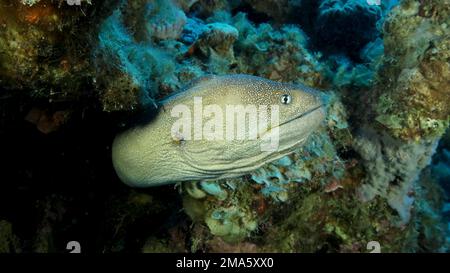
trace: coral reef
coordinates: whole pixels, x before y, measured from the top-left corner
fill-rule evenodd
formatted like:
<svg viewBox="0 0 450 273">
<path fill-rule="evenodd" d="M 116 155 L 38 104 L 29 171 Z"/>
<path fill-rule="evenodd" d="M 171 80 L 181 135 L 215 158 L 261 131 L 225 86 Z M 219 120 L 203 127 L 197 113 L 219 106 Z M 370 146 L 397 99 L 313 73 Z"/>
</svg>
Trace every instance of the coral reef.
<svg viewBox="0 0 450 273">
<path fill-rule="evenodd" d="M 140 41 L 146 41 L 174 39 L 179 38 L 185 26 L 187 19 L 185 12 L 188 12 L 192 6 L 198 1 L 194 0 L 139 0 L 137 1 L 123 1 L 120 8 L 120 12 L 123 16 L 124 20 L 123 22 L 127 28 L 133 30 L 133 37 Z"/>
<path fill-rule="evenodd" d="M 221 55 L 225 57 L 228 56 L 233 59 L 233 44 L 238 39 L 239 33 L 237 29 L 229 25 L 222 23 L 212 23 L 205 25 L 206 28 L 201 34 L 197 41 L 199 49 L 207 56 L 209 56 L 213 53 L 207 51 L 212 49 L 216 54 Z"/>
<path fill-rule="evenodd" d="M 263 185 L 261 192 L 265 195 L 273 198 L 279 201 L 285 201 L 289 198 L 288 193 L 288 189 L 292 187 L 291 182 L 302 183 L 314 180 L 320 184 L 325 184 L 333 179 L 339 179 L 343 174 L 344 168 L 344 164 L 339 158 L 333 145 L 327 134 L 323 132 L 311 137 L 310 143 L 293 154 L 271 163 L 252 174 L 252 180 L 259 184 Z"/>
<path fill-rule="evenodd" d="M 158 39 L 175 39 L 180 36 L 184 26 L 186 22 L 186 17 L 184 13 L 181 8 L 177 7 L 174 2 L 165 0 L 157 0 L 152 3 L 147 4 L 146 7 L 147 9 L 144 14 L 146 21 L 145 27 L 147 31 L 148 37 L 152 37 Z"/>
<path fill-rule="evenodd" d="M 308 49 L 312 52 L 317 52 L 317 58 L 320 62 L 323 70 L 322 76 L 332 81 L 334 86 L 340 87 L 345 86 L 369 87 L 373 84 L 375 72 L 380 64 L 380 58 L 383 53 L 382 28 L 384 21 L 392 7 L 396 5 L 398 1 L 384 1 L 377 5 L 361 0 L 322 0 L 318 1 L 304 0 L 302 1 L 245 1 L 255 11 L 266 15 L 278 24 L 299 24 L 301 28 L 309 36 Z"/>
<path fill-rule="evenodd" d="M 324 52 L 344 54 L 354 59 L 359 58 L 359 53 L 364 46 L 370 42 L 374 41 L 378 37 L 377 24 L 381 17 L 381 8 L 377 5 L 368 5 L 365 1 L 355 0 L 346 1 L 326 0 L 320 2 L 318 15 L 314 24 L 314 42 L 316 46 Z"/>
<path fill-rule="evenodd" d="M 385 31 L 384 40 L 385 45 L 384 68 L 379 72 L 380 78 L 379 82 L 375 87 L 375 92 L 379 95 L 376 104 L 376 120 L 386 128 L 392 135 L 406 140 L 435 139 L 442 136 L 449 123 L 450 95 L 450 71 L 449 58 L 450 38 L 447 27 L 450 22 L 449 3 L 436 3 L 409 1 L 405 1 L 399 6 L 394 8 L 384 27 Z"/>
<path fill-rule="evenodd" d="M 421 3 L 414 1 L 404 1 L 394 9 L 384 25 L 384 45 L 385 51 L 382 67 L 378 73 L 378 79 L 370 95 L 374 100 L 375 129 L 363 129 L 366 136 L 358 139 L 355 143 L 355 148 L 362 156 L 367 173 L 366 183 L 360 190 L 362 200 L 372 199 L 376 194 L 386 197 L 390 205 L 397 210 L 404 222 L 409 220 L 414 185 L 421 171 L 430 163 L 439 139 L 448 126 L 449 116 L 449 86 L 448 75 L 450 67 L 448 61 L 448 46 L 449 38 L 445 30 L 449 10 L 444 5 L 431 16 L 424 16 L 422 9 L 437 9 L 437 3 Z M 372 115 L 366 115 L 370 121 Z M 380 133 L 373 133 L 376 129 Z"/>
<path fill-rule="evenodd" d="M 66 252 L 67 240 L 79 240 L 87 252 L 367 252 L 367 242 L 379 241 L 383 252 L 446 252 L 450 242 L 450 205 L 447 197 L 450 192 L 450 133 L 442 137 L 450 122 L 450 7 L 448 1 L 391 0 L 385 1 L 339 0 L 267 0 L 166 0 L 80 1 L 81 6 L 73 6 L 67 1 L 35 0 L 4 0 L 0 6 L 0 148 L 7 161 L 2 166 L 0 191 L 0 252 Z M 301 83 L 324 90 L 328 111 L 325 125 L 293 153 L 242 177 L 215 181 L 196 181 L 149 189 L 131 189 L 122 185 L 111 166 L 111 141 L 114 134 L 143 112 L 151 117 L 159 99 L 171 94 L 194 79 L 209 74 L 250 74 L 282 82 Z"/>
<path fill-rule="evenodd" d="M 387 198 L 389 205 L 399 213 L 402 223 L 407 223 L 410 218 L 410 210 L 414 200 L 413 196 L 414 192 L 414 183 L 417 182 L 421 170 L 428 166 L 431 161 L 431 156 L 433 155 L 437 145 L 437 141 L 424 141 L 416 143 L 403 143 L 387 135 L 379 135 L 367 128 L 361 136 L 355 139 L 355 149 L 362 157 L 367 172 L 366 183 L 359 190 L 360 198 L 365 201 L 373 199 L 377 194 Z"/>
<path fill-rule="evenodd" d="M 235 63 L 235 60 L 233 46 L 239 35 L 238 30 L 233 26 L 223 23 L 212 23 L 204 25 L 204 29 L 199 36 L 196 42 L 192 46 L 191 50 L 198 50 L 207 60 L 209 71 L 218 74 L 226 74 L 229 70 L 229 64 Z"/>
<path fill-rule="evenodd" d="M 450 180 L 450 135 L 448 130 L 447 132 L 441 140 L 438 148 L 438 152 L 434 155 L 433 159 L 432 172 L 446 191 L 450 193 L 450 185 L 446 182 Z"/>
<path fill-rule="evenodd" d="M 448 237 L 449 232 L 448 227 L 448 220 L 442 212 L 446 201 L 446 195 L 443 191 L 443 189 L 433 176 L 432 168 L 428 167 L 427 169 L 423 170 L 420 176 L 420 179 L 415 187 L 415 190 L 418 194 L 415 203 L 415 216 L 414 226 L 416 230 L 417 242 L 417 249 L 421 252 L 426 252 L 431 250 L 437 252 L 444 252 L 448 251 L 449 244 Z"/>
<path fill-rule="evenodd" d="M 219 12 L 223 11 L 228 12 L 236 6 L 236 1 L 238 6 L 240 0 L 230 0 L 232 1 L 226 0 L 198 0 L 192 7 L 191 9 L 193 14 L 200 19 L 206 19 L 211 16 L 218 12 Z"/>
<path fill-rule="evenodd" d="M 196 185 L 187 184 L 183 202 L 186 212 L 194 222 L 201 225 L 205 223 L 212 235 L 218 236 L 228 242 L 239 242 L 247 237 L 256 230 L 258 224 L 256 212 L 254 212 L 252 198 L 247 195 L 251 189 L 250 185 L 241 179 L 235 179 L 219 182 Z M 202 194 L 195 193 L 195 191 L 199 192 Z"/>
<path fill-rule="evenodd" d="M 74 96 L 79 96 L 81 85 L 87 78 L 92 76 L 89 66 L 89 60 L 81 56 L 87 53 L 82 50 L 89 48 L 87 39 L 71 39 L 76 36 L 85 37 L 83 27 L 71 28 L 83 20 L 87 21 L 81 12 L 70 9 L 61 9 L 51 1 L 40 1 L 31 6 L 23 5 L 15 1 L 8 1 L 0 6 L 0 13 L 2 17 L 0 32 L 0 44 L 2 52 L 1 59 L 1 71 L 2 83 L 6 89 L 32 89 L 31 95 L 38 98 L 42 97 L 57 100 Z M 88 4 L 86 14 L 90 12 Z M 67 45 L 62 48 L 61 44 Z"/>
<path fill-rule="evenodd" d="M 306 50 L 307 42 L 307 38 L 300 28 L 293 26 L 285 26 L 280 29 L 274 29 L 270 24 L 261 24 L 256 27 L 247 19 L 244 13 L 239 13 L 233 19 L 233 25 L 238 29 L 241 36 L 236 45 L 236 51 L 240 53 L 237 57 L 238 71 L 241 73 L 254 74 L 274 80 L 289 82 L 295 82 L 300 81 L 311 86 L 320 86 L 324 77 L 319 73 L 321 69 L 316 57 Z"/>
</svg>

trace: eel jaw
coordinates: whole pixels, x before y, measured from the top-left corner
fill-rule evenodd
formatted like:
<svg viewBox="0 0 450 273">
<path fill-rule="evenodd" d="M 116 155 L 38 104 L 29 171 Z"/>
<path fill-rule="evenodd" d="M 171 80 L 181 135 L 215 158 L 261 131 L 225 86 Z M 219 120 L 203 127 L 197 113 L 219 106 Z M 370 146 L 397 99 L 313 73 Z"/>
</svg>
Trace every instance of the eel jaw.
<svg viewBox="0 0 450 273">
<path fill-rule="evenodd" d="M 293 121 L 304 117 L 324 107 L 324 105 L 322 104 L 319 105 L 311 109 L 296 116 L 286 121 L 279 124 L 278 127 L 282 127 L 281 126 Z"/>
</svg>

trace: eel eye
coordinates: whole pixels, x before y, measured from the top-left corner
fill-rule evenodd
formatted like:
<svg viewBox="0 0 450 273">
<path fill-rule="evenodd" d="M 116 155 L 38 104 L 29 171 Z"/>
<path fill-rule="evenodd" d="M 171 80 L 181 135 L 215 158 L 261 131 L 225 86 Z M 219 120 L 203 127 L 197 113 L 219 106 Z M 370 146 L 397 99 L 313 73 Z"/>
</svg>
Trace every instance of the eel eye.
<svg viewBox="0 0 450 273">
<path fill-rule="evenodd" d="M 290 104 L 292 100 L 291 96 L 288 94 L 283 94 L 281 97 L 281 103 L 284 104 Z"/>
</svg>

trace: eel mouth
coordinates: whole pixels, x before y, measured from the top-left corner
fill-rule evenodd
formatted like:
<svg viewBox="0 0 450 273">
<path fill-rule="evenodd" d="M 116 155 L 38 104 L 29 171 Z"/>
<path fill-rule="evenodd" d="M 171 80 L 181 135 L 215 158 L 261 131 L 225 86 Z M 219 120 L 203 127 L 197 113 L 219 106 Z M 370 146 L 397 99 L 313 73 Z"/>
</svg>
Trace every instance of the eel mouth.
<svg viewBox="0 0 450 273">
<path fill-rule="evenodd" d="M 296 116 L 284 122 L 280 123 L 277 127 L 281 127 L 281 126 L 291 122 L 295 120 L 299 119 L 311 114 L 312 113 L 324 107 L 324 105 L 322 104 L 319 105 L 311 109 Z"/>
</svg>

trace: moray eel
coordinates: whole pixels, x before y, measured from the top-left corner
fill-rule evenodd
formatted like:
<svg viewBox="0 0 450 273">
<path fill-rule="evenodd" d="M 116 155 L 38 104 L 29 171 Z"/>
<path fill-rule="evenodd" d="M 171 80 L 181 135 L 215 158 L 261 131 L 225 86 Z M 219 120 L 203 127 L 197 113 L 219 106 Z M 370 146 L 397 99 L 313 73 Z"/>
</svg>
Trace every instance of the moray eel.
<svg viewBox="0 0 450 273">
<path fill-rule="evenodd" d="M 117 135 L 112 146 L 112 158 L 114 167 L 120 179 L 126 184 L 136 187 L 146 187 L 186 181 L 214 180 L 241 176 L 249 173 L 267 163 L 285 156 L 304 143 L 307 138 L 324 121 L 325 113 L 322 98 L 319 92 L 306 86 L 280 83 L 249 75 L 228 75 L 224 76 L 210 76 L 199 79 L 184 90 L 160 102 L 161 106 L 157 115 L 149 122 L 135 126 Z M 193 109 L 200 99 L 204 110 L 209 105 L 214 105 L 225 112 L 222 116 L 215 112 L 208 117 L 220 117 L 224 124 L 227 122 L 226 107 L 231 105 L 250 105 L 267 107 L 257 107 L 258 117 L 266 109 L 266 119 L 268 126 L 259 126 L 247 116 L 246 121 L 246 138 L 227 138 L 224 131 L 224 137 L 210 138 L 191 136 L 202 131 L 197 129 L 187 130 L 178 130 L 175 134 L 173 127 L 181 115 L 174 115 L 173 109 L 181 105 L 183 109 Z M 267 137 L 273 132 L 277 132 L 277 149 L 262 149 L 263 142 L 270 142 Z M 251 126 L 258 127 L 256 138 L 249 138 Z M 233 125 L 229 125 L 230 131 L 237 128 L 237 117 Z M 184 121 L 194 120 L 195 113 Z M 202 116 L 202 121 L 205 125 L 209 119 Z M 211 131 L 219 132 L 219 125 Z M 272 122 L 278 115 L 278 124 Z"/>
</svg>

